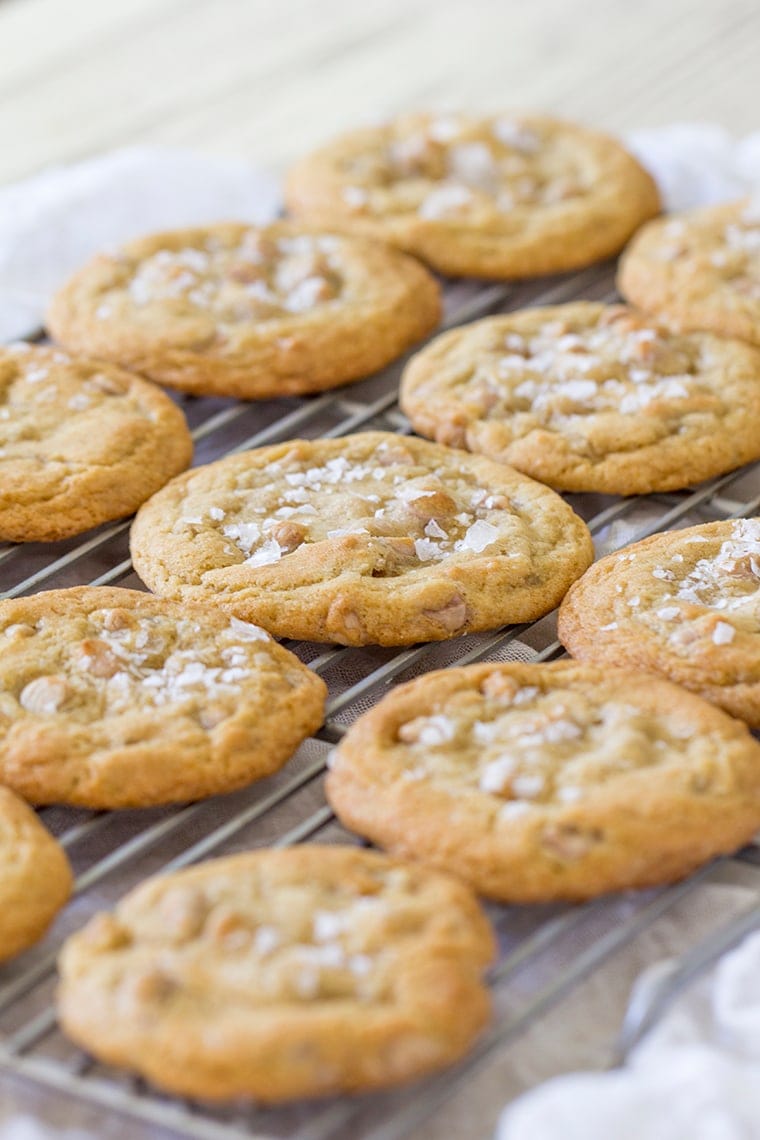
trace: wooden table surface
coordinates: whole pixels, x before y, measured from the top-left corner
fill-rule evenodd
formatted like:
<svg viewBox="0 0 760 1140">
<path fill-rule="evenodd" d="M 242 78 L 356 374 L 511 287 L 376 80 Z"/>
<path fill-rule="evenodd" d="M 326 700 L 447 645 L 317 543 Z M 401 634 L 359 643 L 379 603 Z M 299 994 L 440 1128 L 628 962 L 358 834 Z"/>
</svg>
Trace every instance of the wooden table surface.
<svg viewBox="0 0 760 1140">
<path fill-rule="evenodd" d="M 544 108 L 616 131 L 680 120 L 713 120 L 740 134 L 757 126 L 757 51 L 760 46 L 760 2 L 751 0 L 427 0 L 98 0 L 0 0 L 0 183 L 23 177 L 51 163 L 76 159 L 107 148 L 137 142 L 178 144 L 218 153 L 242 153 L 278 169 L 337 130 L 413 107 Z"/>
</svg>

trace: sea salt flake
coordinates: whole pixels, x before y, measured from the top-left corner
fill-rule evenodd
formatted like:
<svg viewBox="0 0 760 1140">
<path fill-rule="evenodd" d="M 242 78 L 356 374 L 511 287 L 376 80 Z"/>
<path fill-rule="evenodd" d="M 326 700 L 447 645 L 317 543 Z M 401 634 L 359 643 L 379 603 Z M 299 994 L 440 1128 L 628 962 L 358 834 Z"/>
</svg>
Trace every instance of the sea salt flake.
<svg viewBox="0 0 760 1140">
<path fill-rule="evenodd" d="M 545 784 L 544 777 L 538 774 L 535 775 L 526 774 L 515 777 L 512 781 L 512 790 L 516 797 L 523 799 L 531 799 L 536 797 L 544 790 Z"/>
<path fill-rule="evenodd" d="M 472 193 L 467 187 L 455 184 L 448 184 L 444 183 L 429 193 L 419 206 L 418 213 L 420 217 L 433 220 L 457 213 L 472 203 Z"/>
<path fill-rule="evenodd" d="M 230 629 L 240 640 L 247 641 L 269 641 L 270 637 L 268 633 L 257 625 L 242 620 L 233 616 L 230 620 Z"/>
<path fill-rule="evenodd" d="M 611 631 L 617 629 L 618 625 L 617 621 L 613 621 L 609 623 L 598 628 L 602 632 Z"/>
<path fill-rule="evenodd" d="M 283 549 L 275 539 L 269 539 L 256 551 L 246 560 L 245 564 L 254 567 L 275 563 L 282 557 Z"/>
<path fill-rule="evenodd" d="M 503 791 L 508 784 L 517 766 L 517 760 L 511 756 L 502 756 L 486 765 L 480 774 L 479 785 L 480 790 L 487 793 L 498 793 Z"/>
<path fill-rule="evenodd" d="M 475 553 L 481 553 L 498 539 L 499 532 L 497 527 L 483 520 L 477 520 L 468 529 L 463 538 L 455 544 L 455 550 L 469 550 Z"/>
<path fill-rule="evenodd" d="M 431 561 L 441 557 L 442 552 L 439 546 L 434 542 L 426 538 L 420 538 L 414 540 L 415 553 L 418 560 L 422 562 Z"/>
<path fill-rule="evenodd" d="M 734 640 L 736 632 L 735 627 L 722 621 L 718 621 L 713 629 L 712 642 L 718 645 L 727 644 Z"/>
<path fill-rule="evenodd" d="M 272 926 L 261 926 L 256 931 L 253 942 L 254 951 L 262 956 L 266 956 L 270 954 L 282 944 L 282 938 L 278 930 Z"/>
<path fill-rule="evenodd" d="M 435 521 L 437 520 L 431 518 L 424 528 L 424 533 L 430 538 L 446 539 L 448 537 L 446 531 Z"/>
</svg>

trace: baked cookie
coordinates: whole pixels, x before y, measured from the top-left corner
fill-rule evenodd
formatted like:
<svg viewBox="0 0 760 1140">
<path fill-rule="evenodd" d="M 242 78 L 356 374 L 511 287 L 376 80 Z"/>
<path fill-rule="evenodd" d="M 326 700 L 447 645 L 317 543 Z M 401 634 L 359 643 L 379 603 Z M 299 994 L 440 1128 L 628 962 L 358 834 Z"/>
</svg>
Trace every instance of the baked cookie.
<svg viewBox="0 0 760 1140">
<path fill-rule="evenodd" d="M 661 674 L 708 699 L 753 726 L 760 727 L 760 519 L 739 519 L 712 523 L 654 536 L 601 559 L 588 571 L 569 594 L 559 615 L 559 636 L 573 656 L 600 665 L 622 665 Z"/>
<path fill-rule="evenodd" d="M 99 255 L 74 276 L 54 298 L 47 320 L 53 337 L 71 349 L 93 354 L 134 369 L 163 384 L 197 394 L 225 395 L 248 399 L 294 395 L 328 389 L 365 376 L 390 362 L 437 325 L 441 308 L 437 283 L 418 262 L 374 241 L 338 235 L 293 223 L 277 223 L 262 228 L 230 223 L 158 234 L 132 242 L 114 255 Z"/>
<path fill-rule="evenodd" d="M 760 203 L 745 199 L 738 202 L 696 209 L 650 223 L 634 240 L 621 261 L 617 287 L 627 299 L 645 309 L 657 312 L 681 330 L 708 330 L 720 335 L 740 338 L 760 347 Z"/>
<path fill-rule="evenodd" d="M 326 789 L 332 806 L 345 825 L 394 852 L 455 872 L 481 893 L 506 902 L 527 903 L 586 899 L 610 891 L 669 882 L 682 877 L 710 858 L 743 845 L 760 826 L 760 747 L 742 724 L 676 686 L 648 675 L 563 661 L 550 665 L 488 663 L 432 673 L 394 690 L 352 725 L 333 756 Z"/>
<path fill-rule="evenodd" d="M 660 200 L 653 180 L 618 142 L 600 133 L 541 115 L 491 116 L 412 114 L 379 127 L 356 130 L 342 136 L 296 165 L 286 181 L 286 202 L 291 212 L 317 224 L 383 239 L 418 256 L 443 273 L 498 278 L 523 278 L 575 269 L 617 253 L 640 224 L 660 211 Z"/>
<path fill-rule="evenodd" d="M 113 914 L 99 914 L 65 945 L 60 961 L 59 1018 L 65 1033 L 100 1059 L 137 1071 L 163 1089 L 201 1099 L 252 1097 L 264 1102 L 371 1089 L 404 1081 L 452 1063 L 464 1053 L 488 1019 L 489 999 L 479 977 L 495 952 L 490 928 L 468 888 L 451 878 L 352 847 L 301 846 L 244 853 L 148 881 L 124 899 Z"/>
<path fill-rule="evenodd" d="M 301 741 L 322 723 L 325 683 L 260 629 L 213 608 L 178 605 L 133 590 L 77 586 L 0 603 L 0 781 L 33 803 L 64 803 L 99 809 L 137 807 L 201 798 L 237 789 L 281 769 Z"/>
<path fill-rule="evenodd" d="M 191 438 L 182 411 L 157 387 L 105 362 L 71 357 L 60 350 L 20 343 L 0 349 L 0 540 L 15 542 L 56 540 L 72 536 L 104 522 L 128 515 L 170 478 L 187 467 L 193 454 Z"/>
<path fill-rule="evenodd" d="M 186 602 L 207 600 L 280 636 L 355 645 L 397 645 L 436 640 L 536 618 L 552 609 L 593 558 L 588 528 L 556 494 L 505 466 L 424 441 L 380 432 L 369 432 L 332 440 L 292 441 L 229 457 L 178 478 L 146 504 L 133 524 L 131 544 L 135 570 L 156 593 Z"/>
<path fill-rule="evenodd" d="M 25 950 L 41 938 L 70 895 L 72 882 L 71 869 L 62 847 L 46 830 L 30 807 L 6 788 L 0 786 L 0 922 L 0 963 Z"/>
<path fill-rule="evenodd" d="M 489 318 L 445 333 L 412 358 L 402 378 L 401 405 L 417 431 L 442 443 L 489 455 L 559 490 L 633 494 L 679 489 L 760 458 L 760 351 L 740 342 L 702 333 L 679 335 L 626 307 L 577 302 L 550 308 L 536 308 Z"/>
</svg>

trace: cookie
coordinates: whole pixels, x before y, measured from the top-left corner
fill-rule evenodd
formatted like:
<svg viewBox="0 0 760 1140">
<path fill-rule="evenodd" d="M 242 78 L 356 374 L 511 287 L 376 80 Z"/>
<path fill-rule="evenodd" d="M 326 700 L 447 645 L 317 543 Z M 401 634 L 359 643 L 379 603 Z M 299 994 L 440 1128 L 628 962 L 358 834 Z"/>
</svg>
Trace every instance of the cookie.
<svg viewBox="0 0 760 1140">
<path fill-rule="evenodd" d="M 325 687 L 320 679 L 260 629 L 213 608 L 181 605 L 131 590 L 77 586 L 0 603 L 0 780 L 32 803 L 63 803 L 98 809 L 139 807 L 201 798 L 238 789 L 283 767 L 300 742 L 322 722 Z"/>
<path fill-rule="evenodd" d="M 464 1053 L 488 1019 L 489 999 L 479 977 L 495 952 L 490 928 L 471 893 L 457 880 L 351 847 L 303 846 L 244 853 L 148 881 L 124 899 L 113 914 L 99 914 L 64 946 L 57 1012 L 64 1032 L 100 1059 L 136 1071 L 167 1091 L 206 1100 L 251 1097 L 267 1102 L 376 1088 L 404 1081 L 452 1063 Z"/>
<path fill-rule="evenodd" d="M 614 668 L 599 669 L 566 660 L 552 665 L 487 663 L 432 673 L 394 690 L 351 726 L 332 758 L 327 787 L 329 800 L 344 825 L 394 852 L 458 874 L 480 893 L 506 902 L 527 903 L 587 899 L 609 891 L 666 883 L 681 878 L 715 855 L 737 849 L 760 827 L 760 748 L 744 725 L 667 681 Z"/>
<path fill-rule="evenodd" d="M 0 932 L 0 962 L 4 962 L 32 945 L 41 938 L 70 895 L 72 883 L 72 873 L 63 849 L 41 824 L 34 812 L 8 789 L 0 786 Z"/>
<path fill-rule="evenodd" d="M 568 596 L 559 615 L 559 637 L 574 657 L 602 666 L 621 665 L 663 675 L 758 728 L 760 722 L 760 518 L 721 521 L 654 536 L 600 560 L 582 578 Z"/>
<path fill-rule="evenodd" d="M 745 343 L 702 333 L 676 335 L 651 318 L 624 307 L 579 302 L 550 308 L 536 308 L 489 318 L 445 333 L 412 358 L 402 377 L 401 404 L 416 431 L 441 443 L 466 448 L 510 465 L 557 489 L 629 495 L 678 489 L 730 470 L 760 457 L 760 352 Z"/>
<path fill-rule="evenodd" d="M 263 228 L 231 223 L 157 234 L 132 242 L 119 252 L 96 257 L 69 281 L 54 298 L 47 320 L 53 337 L 72 350 L 90 353 L 133 369 L 162 384 L 196 394 L 223 395 L 252 399 L 316 392 L 359 379 L 389 363 L 436 326 L 440 313 L 439 286 L 418 262 L 376 242 L 329 233 L 293 223 L 277 223 Z"/>
<path fill-rule="evenodd" d="M 187 467 L 193 454 L 191 438 L 182 411 L 157 387 L 101 360 L 73 358 L 60 350 L 20 343 L 0 349 L 0 541 L 55 541 L 129 514 L 172 477 Z"/>
<path fill-rule="evenodd" d="M 314 223 L 382 239 L 414 254 L 443 273 L 498 278 L 525 278 L 579 268 L 617 253 L 640 224 L 660 211 L 660 200 L 653 180 L 618 142 L 600 133 L 541 115 L 491 116 L 412 114 L 380 126 L 346 133 L 296 165 L 286 181 L 286 201 L 290 212 Z"/>
<path fill-rule="evenodd" d="M 621 261 L 618 279 L 619 291 L 631 302 L 665 317 L 679 330 L 705 330 L 729 337 L 737 337 L 760 347 L 760 202 L 743 201 L 697 209 L 650 223 L 637 235 Z"/>
<path fill-rule="evenodd" d="M 185 602 L 208 600 L 245 620 L 255 621 L 276 636 L 355 645 L 397 645 L 436 640 L 536 618 L 552 609 L 591 560 L 592 549 L 587 527 L 556 494 L 505 466 L 421 440 L 379 432 L 369 432 L 338 439 L 288 442 L 228 457 L 174 480 L 142 508 L 132 528 L 131 545 L 135 569 L 152 591 Z"/>
</svg>

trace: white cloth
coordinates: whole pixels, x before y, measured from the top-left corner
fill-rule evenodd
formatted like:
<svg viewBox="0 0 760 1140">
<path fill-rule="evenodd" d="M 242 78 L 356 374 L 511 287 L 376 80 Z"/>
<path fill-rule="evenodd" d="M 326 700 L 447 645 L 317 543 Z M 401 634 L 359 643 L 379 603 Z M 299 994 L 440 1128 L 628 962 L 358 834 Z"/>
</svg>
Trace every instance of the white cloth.
<svg viewBox="0 0 760 1140">
<path fill-rule="evenodd" d="M 21 338 L 41 326 L 50 296 L 67 277 L 97 252 L 153 231 L 223 220 L 264 222 L 276 216 L 280 198 L 277 180 L 241 158 L 208 158 L 182 149 L 137 147 L 122 149 L 75 164 L 51 168 L 20 183 L 0 188 L 0 341 Z"/>
<path fill-rule="evenodd" d="M 760 932 L 751 935 L 673 1007 L 631 1054 L 624 1069 L 601 1073 L 576 1073 L 553 1079 L 515 1101 L 503 1114 L 497 1133 L 498 1140 L 551 1140 L 560 1135 L 566 1140 L 711 1140 L 757 1140 L 760 1129 Z M 641 987 L 660 970 L 653 966 L 637 983 Z"/>
</svg>

